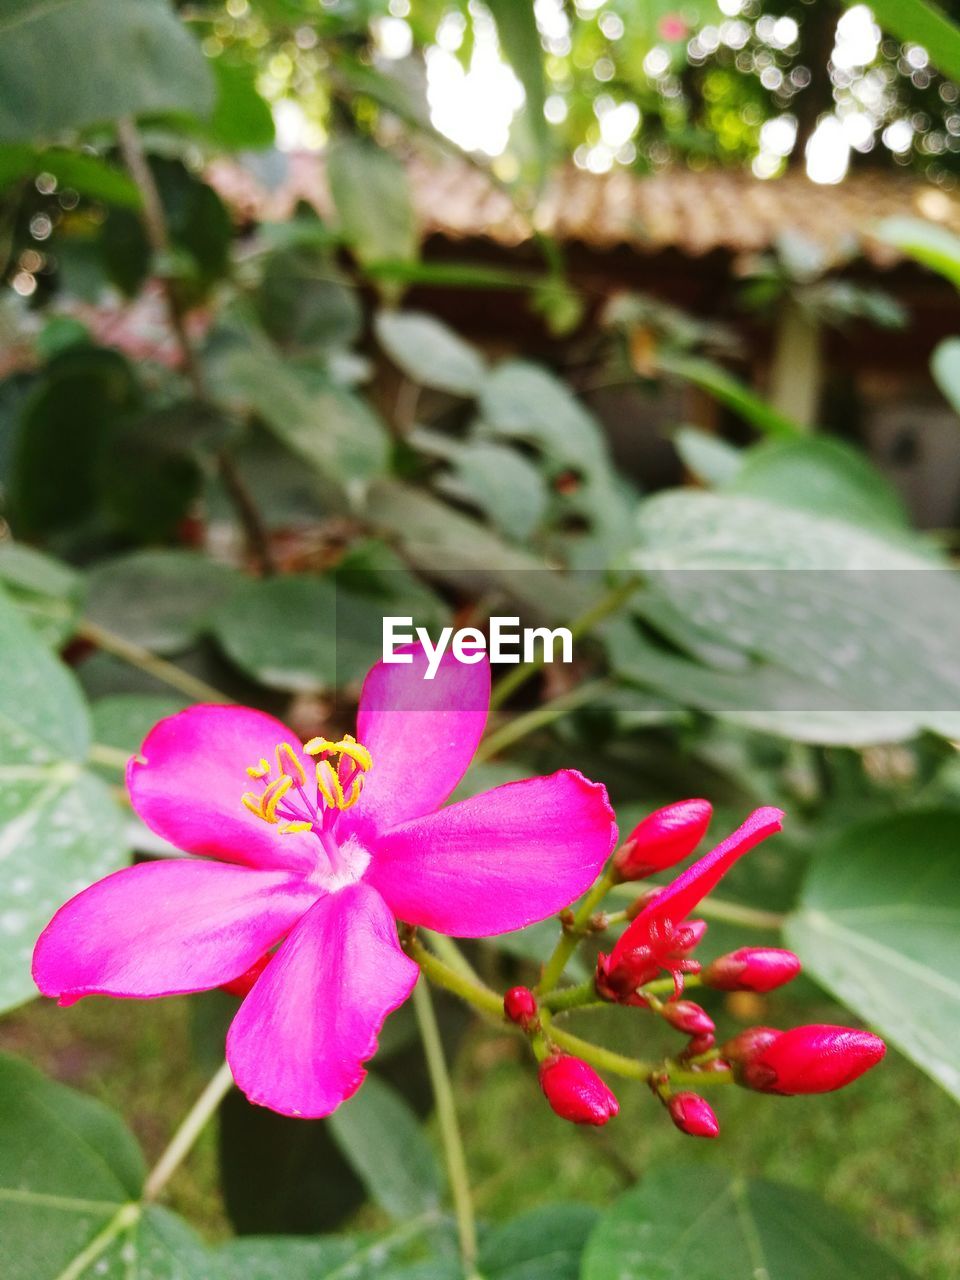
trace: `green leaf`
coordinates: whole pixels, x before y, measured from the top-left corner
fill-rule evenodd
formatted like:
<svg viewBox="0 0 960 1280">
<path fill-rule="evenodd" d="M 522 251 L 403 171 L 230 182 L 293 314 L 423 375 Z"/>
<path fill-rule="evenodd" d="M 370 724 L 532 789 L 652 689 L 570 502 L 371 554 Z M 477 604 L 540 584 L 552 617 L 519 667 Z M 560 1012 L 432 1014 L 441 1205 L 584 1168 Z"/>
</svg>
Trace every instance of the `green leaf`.
<svg viewBox="0 0 960 1280">
<path fill-rule="evenodd" d="M 72 189 L 83 195 L 119 206 L 136 209 L 141 203 L 140 193 L 134 182 L 123 172 L 117 169 L 98 156 L 56 148 L 43 149 L 22 144 L 0 148 L 0 189 L 24 178 L 30 178 L 45 172 L 54 176 L 60 189 Z"/>
<path fill-rule="evenodd" d="M 930 60 L 937 69 L 952 80 L 960 80 L 960 29 L 940 7 L 922 0 L 872 0 L 871 9 L 882 28 L 905 42 L 922 45 L 929 53 Z M 847 4 L 853 4 L 855 0 L 843 0 Z"/>
<path fill-rule="evenodd" d="M 547 1205 L 530 1211 L 494 1228 L 484 1236 L 478 1262 L 480 1271 L 487 1280 L 579 1280 L 581 1255 L 589 1237 L 600 1215 L 592 1206 L 572 1203 Z"/>
<path fill-rule="evenodd" d="M 393 1217 L 401 1220 L 433 1210 L 440 1204 L 443 1178 L 431 1145 L 427 1140 L 414 1113 L 396 1090 L 370 1074 L 357 1094 L 334 1113 L 328 1123 L 342 1152 L 366 1186 L 373 1200 Z"/>
<path fill-rule="evenodd" d="M 805 969 L 960 1101 L 960 1068 L 956 1059 L 960 1036 L 960 872 L 960 814 L 953 812 L 899 813 L 848 828 L 819 851 L 806 882 L 800 906 L 787 923 L 788 944 L 800 954 Z"/>
<path fill-rule="evenodd" d="M 173 695 L 120 693 L 107 695 L 96 700 L 91 707 L 93 737 L 96 744 L 132 755 L 138 752 L 150 729 L 160 720 L 176 713 L 186 705 L 185 699 Z M 110 782 L 117 781 L 117 768 L 103 765 L 98 771 Z"/>
<path fill-rule="evenodd" d="M 441 322 L 426 313 L 381 311 L 375 321 L 376 335 L 381 345 L 397 366 L 414 382 L 459 396 L 474 397 L 479 394 L 487 369 L 485 362 L 477 351 Z"/>
<path fill-rule="evenodd" d="M 424 1223 L 415 1221 L 390 1233 L 378 1236 L 326 1236 L 299 1239 L 288 1236 L 252 1237 L 232 1241 L 218 1249 L 215 1256 L 220 1268 L 214 1280 L 461 1280 L 462 1270 L 455 1261 L 445 1259 L 411 1264 L 401 1261 L 409 1239 L 424 1231 Z"/>
<path fill-rule="evenodd" d="M 269 256 L 255 298 L 258 317 L 271 338 L 280 345 L 298 350 L 319 349 L 324 352 L 353 345 L 363 328 L 363 311 L 355 288 L 330 262 L 326 254 L 305 246 L 280 249 Z"/>
<path fill-rule="evenodd" d="M 216 100 L 206 133 L 212 141 L 230 150 L 262 150 L 273 145 L 275 137 L 274 121 L 270 107 L 256 89 L 256 71 L 254 65 L 230 63 L 223 56 L 212 61 L 216 84 Z"/>
<path fill-rule="evenodd" d="M 7 0 L 0 22 L 0 77 L 5 89 L 0 111 L 0 142 L 42 142 L 123 117 L 183 110 L 205 115 L 214 103 L 213 78 L 199 46 L 164 0 L 86 0 Z"/>
<path fill-rule="evenodd" d="M 901 252 L 942 275 L 960 289 L 960 237 L 947 229 L 924 219 L 898 216 L 883 220 L 872 232 L 876 237 L 897 248 Z"/>
<path fill-rule="evenodd" d="M 17 606 L 46 644 L 55 649 L 63 645 L 74 633 L 84 592 L 83 578 L 72 568 L 29 546 L 13 542 L 0 543 L 0 581 L 8 596 Z"/>
<path fill-rule="evenodd" d="M 931 358 L 931 371 L 938 387 L 953 409 L 960 415 L 960 338 L 953 337 L 942 340 L 935 349 Z"/>
<path fill-rule="evenodd" d="M 721 486 L 734 479 L 743 462 L 744 450 L 732 445 L 716 435 L 693 426 L 681 426 L 672 433 L 671 439 L 685 467 L 701 482 L 711 487 Z"/>
<path fill-rule="evenodd" d="M 642 1183 L 625 1193 L 601 1219 L 586 1246 L 580 1280 L 761 1280 L 908 1280 L 909 1273 L 891 1256 L 859 1232 L 849 1219 L 809 1192 L 765 1181 L 747 1179 L 703 1166 L 659 1170 L 648 1174 Z"/>
<path fill-rule="evenodd" d="M 804 434 L 800 426 L 773 408 L 720 365 L 706 358 L 664 351 L 657 355 L 658 370 L 698 386 L 763 434 L 781 438 L 795 438 Z"/>
<path fill-rule="evenodd" d="M 338 139 L 330 146 L 327 156 L 327 176 L 344 237 L 361 264 L 416 260 L 419 240 L 413 209 L 406 169 L 398 159 L 369 140 L 358 137 Z"/>
<path fill-rule="evenodd" d="M 538 172 L 542 175 L 547 163 L 550 135 L 544 112 L 546 96 L 546 83 L 543 64 L 544 59 L 533 5 L 509 0 L 489 0 L 489 8 L 495 19 L 501 49 L 524 87 L 528 124 L 538 150 Z"/>
<path fill-rule="evenodd" d="M 227 656 L 244 671 L 269 687 L 300 692 L 318 692 L 334 687 L 337 679 L 337 592 L 331 580 L 307 575 L 286 576 L 245 582 L 212 616 L 212 631 Z"/>
<path fill-rule="evenodd" d="M 877 740 L 907 737 L 924 727 L 954 737 L 960 727 L 960 671 L 951 639 L 960 625 L 960 583 L 918 539 L 887 538 L 845 522 L 790 509 L 758 498 L 674 491 L 642 503 L 638 522 L 639 542 L 628 563 L 645 574 L 646 589 L 631 604 L 658 631 L 664 627 L 694 652 L 700 638 L 719 637 L 734 662 L 714 660 L 704 669 L 699 692 L 680 682 L 688 665 L 665 653 L 659 661 L 640 648 L 632 660 L 625 644 L 615 659 L 618 670 L 643 686 L 677 691 L 703 709 L 722 711 L 703 702 L 714 691 L 722 703 L 732 690 L 738 709 L 731 718 L 773 732 L 787 732 L 811 741 L 861 741 L 865 722 L 876 720 Z M 809 714 L 812 730 L 803 731 L 804 717 Z M 624 639 L 622 631 L 613 633 L 616 647 Z"/>
<path fill-rule="evenodd" d="M 210 616 L 231 594 L 243 580 L 237 572 L 196 552 L 148 550 L 135 552 L 101 562 L 89 573 L 87 615 L 90 620 L 132 642 L 160 654 L 176 654 L 190 647 L 208 628 Z"/>
<path fill-rule="evenodd" d="M 908 528 L 908 515 L 895 488 L 861 453 L 840 441 L 822 437 L 808 439 L 765 441 L 742 453 L 742 463 L 736 473 L 723 487 L 728 492 L 753 495 L 769 502 L 841 519 L 863 526 L 899 530 Z"/>
</svg>

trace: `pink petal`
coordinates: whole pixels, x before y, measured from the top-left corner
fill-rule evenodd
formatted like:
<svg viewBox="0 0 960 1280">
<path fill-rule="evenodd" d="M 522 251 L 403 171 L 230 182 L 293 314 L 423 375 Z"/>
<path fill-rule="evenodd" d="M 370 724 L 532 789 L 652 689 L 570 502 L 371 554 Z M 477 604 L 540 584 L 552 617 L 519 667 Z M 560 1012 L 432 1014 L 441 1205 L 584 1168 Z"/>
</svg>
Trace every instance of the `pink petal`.
<svg viewBox="0 0 960 1280">
<path fill-rule="evenodd" d="M 59 910 L 36 943 L 32 974 L 41 992 L 66 1004 L 91 994 L 141 998 L 206 990 L 237 978 L 284 936 L 317 896 L 298 879 L 285 873 L 258 871 L 210 862 L 179 859 L 142 864 L 116 872 L 76 896 Z"/>
<path fill-rule="evenodd" d="M 566 907 L 593 882 L 615 843 L 616 827 L 605 789 L 574 770 L 507 784 L 380 835 L 371 847 L 372 859 L 366 878 L 382 893 L 397 918 L 459 937 L 485 936 L 520 928 Z"/>
<path fill-rule="evenodd" d="M 328 1115 L 357 1090 L 366 1073 L 361 1063 L 376 1052 L 378 1033 L 387 1015 L 408 997 L 418 977 L 418 967 L 399 948 L 394 920 L 382 898 L 366 884 L 357 883 L 318 901 L 291 933 L 243 1003 L 227 1035 L 227 1055 L 236 1083 L 252 1102 L 287 1115 L 315 1118 Z"/>
<path fill-rule="evenodd" d="M 302 757 L 310 774 L 314 764 L 300 752 L 301 742 L 284 724 L 263 712 L 239 706 L 196 705 L 159 722 L 148 735 L 139 754 L 128 764 L 127 783 L 133 807 L 151 830 L 186 852 L 262 867 L 311 869 L 317 861 L 316 838 L 308 833 L 281 835 L 278 826 L 269 825 L 246 810 L 240 801 L 244 792 L 257 790 L 245 769 L 266 757 L 276 774 L 275 747 L 285 741 Z"/>
<path fill-rule="evenodd" d="M 428 660 L 419 644 L 397 652 L 409 653 L 414 661 L 409 665 L 378 664 L 369 671 L 363 686 L 358 713 L 357 738 L 371 751 L 373 759 L 355 819 L 379 831 L 433 811 L 447 799 L 464 775 L 485 728 L 490 696 L 490 666 L 486 658 L 476 665 L 460 664 L 448 650 L 432 682 L 424 678 Z"/>
</svg>

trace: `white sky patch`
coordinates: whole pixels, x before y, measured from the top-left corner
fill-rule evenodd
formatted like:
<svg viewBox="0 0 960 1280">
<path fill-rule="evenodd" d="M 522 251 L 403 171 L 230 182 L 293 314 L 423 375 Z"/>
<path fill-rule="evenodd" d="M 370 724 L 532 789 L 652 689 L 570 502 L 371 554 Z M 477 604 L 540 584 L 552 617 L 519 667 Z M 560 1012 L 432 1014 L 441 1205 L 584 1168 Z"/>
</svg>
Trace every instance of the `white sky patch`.
<svg viewBox="0 0 960 1280">
<path fill-rule="evenodd" d="M 469 66 L 466 70 L 450 50 L 459 46 L 460 41 L 452 42 L 453 31 L 445 33 L 445 41 L 440 39 L 445 20 L 438 32 L 438 43 L 426 49 L 427 95 L 432 125 L 466 151 L 478 151 L 492 157 L 502 154 L 508 144 L 511 123 L 524 102 L 523 88 L 510 67 L 501 59 L 493 21 L 489 15 L 478 10 L 474 15 L 474 46 Z"/>
<path fill-rule="evenodd" d="M 848 169 L 850 156 L 850 145 L 841 122 L 835 115 L 829 115 L 822 120 L 808 141 L 806 149 L 806 170 L 809 178 L 820 185 L 836 184 L 842 181 Z"/>
<path fill-rule="evenodd" d="M 871 10 L 865 5 L 855 5 L 844 13 L 837 23 L 835 47 L 831 58 L 836 69 L 847 70 L 867 66 L 876 58 L 882 33 L 874 20 Z"/>
</svg>

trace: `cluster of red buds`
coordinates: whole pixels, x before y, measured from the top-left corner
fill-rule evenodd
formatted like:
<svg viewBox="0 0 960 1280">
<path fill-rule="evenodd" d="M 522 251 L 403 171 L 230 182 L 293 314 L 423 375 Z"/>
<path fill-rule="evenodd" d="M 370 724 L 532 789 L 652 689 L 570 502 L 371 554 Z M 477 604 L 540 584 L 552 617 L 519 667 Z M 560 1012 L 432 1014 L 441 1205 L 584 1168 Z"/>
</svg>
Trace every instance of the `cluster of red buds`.
<svg viewBox="0 0 960 1280">
<path fill-rule="evenodd" d="M 625 914 L 629 924 L 608 955 L 600 953 L 592 986 L 583 997 L 648 1009 L 689 1040 L 675 1057 L 650 1070 L 646 1080 L 678 1129 L 691 1136 L 716 1138 L 721 1130 L 712 1107 L 689 1086 L 732 1081 L 751 1090 L 784 1095 L 823 1093 L 846 1086 L 878 1062 L 886 1052 L 883 1041 L 866 1031 L 827 1025 L 802 1026 L 786 1031 L 754 1026 L 717 1047 L 715 1024 L 705 1008 L 684 996 L 684 987 L 692 983 L 724 992 L 742 991 L 765 994 L 791 981 L 800 973 L 800 959 L 790 951 L 769 947 L 741 948 L 702 966 L 693 954 L 707 931 L 705 920 L 687 918 L 739 857 L 781 828 L 783 813 L 775 808 L 761 808 L 734 833 L 663 888 L 655 888 L 640 896 Z M 542 1011 L 533 992 L 520 986 L 508 992 L 504 1002 L 505 1015 L 539 1041 L 540 1085 L 550 1105 L 559 1116 L 578 1124 L 603 1125 L 619 1112 L 617 1099 L 591 1065 L 551 1043 L 549 1008 L 575 1007 L 561 991 L 541 993 Z M 713 812 L 705 800 L 686 800 L 657 811 L 640 823 L 616 852 L 604 885 L 640 879 L 668 868 L 689 856 L 702 838 Z"/>
</svg>

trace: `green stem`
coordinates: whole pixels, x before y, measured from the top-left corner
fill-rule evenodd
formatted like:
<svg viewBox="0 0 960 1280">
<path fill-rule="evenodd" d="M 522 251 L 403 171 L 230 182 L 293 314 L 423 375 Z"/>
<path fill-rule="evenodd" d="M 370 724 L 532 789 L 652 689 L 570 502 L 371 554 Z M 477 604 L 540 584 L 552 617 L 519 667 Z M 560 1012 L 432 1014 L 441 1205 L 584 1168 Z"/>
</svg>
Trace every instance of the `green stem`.
<svg viewBox="0 0 960 1280">
<path fill-rule="evenodd" d="M 98 648 L 133 666 L 195 701 L 225 703 L 232 701 L 225 694 L 164 659 L 89 620 L 82 620 L 77 630 L 78 637 L 87 640 Z"/>
<path fill-rule="evenodd" d="M 421 929 L 419 934 L 426 939 L 430 947 L 447 966 L 469 981 L 481 987 L 485 985 L 473 967 L 453 940 L 445 935 L 439 934 L 429 930 Z"/>
<path fill-rule="evenodd" d="M 481 743 L 474 757 L 475 761 L 483 761 L 500 752 L 528 734 L 547 725 L 589 702 L 601 691 L 612 687 L 611 682 L 605 679 L 599 679 L 583 685 L 542 705 L 516 717 L 489 733 Z"/>
<path fill-rule="evenodd" d="M 716 1071 L 689 1071 L 678 1065 L 670 1063 L 667 1067 L 671 1084 L 691 1087 L 699 1092 L 702 1088 L 735 1083 L 732 1070 Z"/>
<path fill-rule="evenodd" d="M 559 1047 L 605 1071 L 632 1079 L 647 1080 L 656 1069 L 655 1064 L 632 1058 L 602 1047 L 555 1026 L 548 1011 L 541 1009 L 541 1022 L 547 1039 Z"/>
<path fill-rule="evenodd" d="M 675 988 L 674 978 L 663 978 L 644 984 L 639 990 L 644 994 L 657 995 L 661 993 L 671 994 Z M 703 986 L 701 976 L 696 974 L 685 974 L 684 979 L 684 988 Z"/>
<path fill-rule="evenodd" d="M 420 981 L 414 988 L 413 1003 L 432 1086 L 454 1206 L 462 1264 L 466 1280 L 480 1280 L 476 1270 L 477 1234 L 464 1150 L 456 1113 L 453 1092 L 428 984 Z"/>
<path fill-rule="evenodd" d="M 616 874 L 612 861 L 584 899 L 574 916 L 572 928 L 564 930 L 553 952 L 546 962 L 540 981 L 536 989 L 538 993 L 549 993 L 554 990 L 581 939 L 579 931 L 587 922 L 595 909 L 611 889 L 615 881 Z"/>
<path fill-rule="evenodd" d="M 571 622 L 569 629 L 574 640 L 591 631 L 602 621 L 617 610 L 639 587 L 641 579 L 638 575 L 632 575 L 619 583 Z M 491 700 L 491 709 L 499 707 L 544 666 L 545 657 L 542 653 L 540 658 L 517 667 L 498 681 L 493 690 Z"/>
<path fill-rule="evenodd" d="M 79 1280 L 91 1265 L 95 1263 L 120 1234 L 137 1223 L 142 1211 L 140 1203 L 124 1203 L 105 1226 L 89 1243 L 57 1276 L 55 1280 Z"/>
<path fill-rule="evenodd" d="M 474 1007 L 479 1011 L 493 1017 L 500 1023 L 504 1020 L 502 997 L 479 981 L 450 966 L 429 952 L 415 937 L 406 941 L 406 949 L 428 979 Z"/>
<path fill-rule="evenodd" d="M 200 1095 L 176 1131 L 171 1141 L 149 1174 L 144 1185 L 143 1200 L 147 1203 L 155 1200 L 186 1156 L 232 1086 L 233 1080 L 228 1064 L 224 1063 Z"/>
<path fill-rule="evenodd" d="M 553 1012 L 565 1011 L 597 1003 L 607 1003 L 598 1000 L 594 979 L 592 977 L 577 985 L 557 989 L 545 995 L 540 1002 L 542 1006 Z"/>
<path fill-rule="evenodd" d="M 121 749 L 98 743 L 91 743 L 88 752 L 88 759 L 89 763 L 102 765 L 124 771 L 130 759 L 130 753 Z"/>
</svg>

